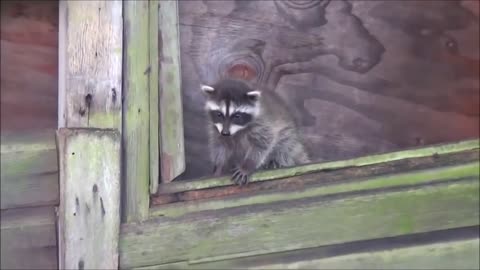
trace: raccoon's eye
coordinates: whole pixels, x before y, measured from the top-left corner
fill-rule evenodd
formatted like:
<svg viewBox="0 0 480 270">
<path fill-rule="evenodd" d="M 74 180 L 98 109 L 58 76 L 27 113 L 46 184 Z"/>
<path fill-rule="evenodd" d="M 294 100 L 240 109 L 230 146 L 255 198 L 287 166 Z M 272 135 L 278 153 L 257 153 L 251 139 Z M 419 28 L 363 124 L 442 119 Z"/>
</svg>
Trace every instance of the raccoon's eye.
<svg viewBox="0 0 480 270">
<path fill-rule="evenodd" d="M 235 119 L 237 119 L 241 118 L 241 115 L 237 113 L 236 113 L 231 116 Z"/>
<path fill-rule="evenodd" d="M 222 117 L 223 114 L 221 112 L 217 111 L 216 114 L 217 117 Z"/>
</svg>

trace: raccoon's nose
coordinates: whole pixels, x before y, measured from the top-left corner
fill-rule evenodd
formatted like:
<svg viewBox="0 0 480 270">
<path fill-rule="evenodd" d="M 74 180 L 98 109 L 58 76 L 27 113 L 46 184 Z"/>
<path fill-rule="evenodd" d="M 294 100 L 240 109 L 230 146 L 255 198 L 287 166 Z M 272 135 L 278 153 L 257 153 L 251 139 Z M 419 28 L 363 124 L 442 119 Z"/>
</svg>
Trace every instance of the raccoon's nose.
<svg viewBox="0 0 480 270">
<path fill-rule="evenodd" d="M 230 136 L 230 131 L 228 130 L 223 129 L 221 132 L 222 135 L 225 136 Z"/>
</svg>

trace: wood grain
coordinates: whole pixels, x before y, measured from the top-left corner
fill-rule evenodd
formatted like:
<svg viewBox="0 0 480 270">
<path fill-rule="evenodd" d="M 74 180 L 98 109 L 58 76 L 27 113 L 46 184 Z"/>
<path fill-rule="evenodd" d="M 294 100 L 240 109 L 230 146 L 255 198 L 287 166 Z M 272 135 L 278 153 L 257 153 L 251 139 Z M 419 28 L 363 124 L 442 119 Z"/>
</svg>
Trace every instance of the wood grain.
<svg viewBox="0 0 480 270">
<path fill-rule="evenodd" d="M 159 68 L 160 64 L 159 53 L 159 0 L 149 0 L 149 39 L 150 43 L 149 52 L 150 67 L 149 78 L 149 146 L 150 184 L 150 194 L 156 194 L 160 180 L 160 124 L 159 119 L 160 115 L 159 98 Z"/>
<path fill-rule="evenodd" d="M 185 145 L 187 170 L 181 179 L 190 179 L 210 175 L 212 164 L 205 158 L 207 151 L 206 117 L 202 105 L 204 100 L 197 86 L 201 83 L 210 83 L 223 77 L 236 76 L 257 84 L 266 90 L 278 92 L 287 102 L 298 121 L 310 155 L 316 161 L 343 159 L 412 147 L 479 137 L 480 61 L 479 16 L 472 1 L 327 1 L 180 1 L 179 6 Z"/>
<path fill-rule="evenodd" d="M 308 193 L 314 192 L 313 189 L 319 189 L 323 192 L 328 192 L 329 185 L 345 184 L 350 183 L 355 186 L 361 183 L 351 183 L 351 179 L 364 179 L 382 177 L 398 173 L 407 173 L 420 170 L 431 169 L 436 167 L 457 165 L 480 160 L 478 149 L 459 153 L 419 158 L 413 158 L 358 167 L 351 167 L 315 172 L 302 175 L 288 177 L 267 181 L 254 182 L 246 186 L 239 187 L 234 185 L 189 190 L 181 192 L 163 194 L 152 198 L 151 216 L 163 215 L 172 210 L 177 214 L 200 208 L 209 209 L 217 207 L 238 206 L 246 203 L 251 204 L 266 200 L 278 191 L 283 195 L 277 196 L 273 195 L 276 199 L 285 200 L 293 196 L 302 196 L 303 192 Z M 406 176 L 400 183 L 407 184 L 410 176 Z"/>
<path fill-rule="evenodd" d="M 420 186 L 338 196 L 312 198 L 260 205 L 254 205 L 194 213 L 177 218 L 160 217 L 141 223 L 124 224 L 121 229 L 120 246 L 120 267 L 128 268 L 175 262 L 200 263 L 244 257 L 362 240 L 388 237 L 453 228 L 478 225 L 479 211 L 478 176 L 470 179 Z"/>
<path fill-rule="evenodd" d="M 159 2 L 159 11 L 158 37 L 160 45 L 159 52 L 159 67 L 160 71 L 159 75 L 160 111 L 160 147 L 161 181 L 165 183 L 169 182 L 185 171 L 185 160 L 183 122 L 183 113 L 181 89 L 181 78 L 180 53 L 178 15 L 178 1 L 172 0 L 163 0 Z"/>
<path fill-rule="evenodd" d="M 124 165 L 123 172 L 124 178 L 123 200 L 122 221 L 143 220 L 148 214 L 149 201 L 150 161 L 150 147 L 149 143 L 150 127 L 149 113 L 150 113 L 149 75 L 151 71 L 149 67 L 150 62 L 149 55 L 150 43 L 148 39 L 149 35 L 149 1 L 127 1 L 123 3 L 124 18 L 124 39 L 123 86 L 124 90 L 123 113 L 123 137 L 122 141 Z"/>
<path fill-rule="evenodd" d="M 121 130 L 122 122 L 122 62 L 123 34 L 122 1 L 60 1 L 60 12 L 59 51 L 59 95 L 58 112 L 59 116 L 58 123 L 59 127 L 77 127 L 116 128 Z"/>
<path fill-rule="evenodd" d="M 0 59 L 1 64 L 0 77 L 1 90 L 0 109 L 1 128 L 2 133 L 8 131 L 19 133 L 51 128 L 57 128 L 57 103 L 58 35 L 58 1 L 1 1 L 0 46 Z"/>
<path fill-rule="evenodd" d="M 58 204 L 59 196 L 58 191 L 58 169 L 57 154 L 55 140 L 55 131 L 53 129 L 27 133 L 18 131 L 2 132 L 1 137 L 1 161 L 0 159 L 1 175 L 0 181 L 1 187 L 1 209 L 6 209 L 33 206 L 42 206 Z"/>
<path fill-rule="evenodd" d="M 121 136 L 118 130 L 94 129 L 69 129 L 61 128 L 57 133 L 59 145 L 60 173 L 59 241 L 59 268 L 64 269 L 118 269 L 118 244 L 120 217 Z"/>
<path fill-rule="evenodd" d="M 57 256 L 56 241 L 55 218 L 55 212 L 53 207 L 29 207 L 25 208 L 1 210 L 1 247 L 0 251 L 1 255 L 1 269 L 57 269 Z"/>
<path fill-rule="evenodd" d="M 338 255 L 334 251 L 348 250 L 347 245 L 336 245 L 304 250 L 300 250 L 235 259 L 193 264 L 183 262 L 142 267 L 133 269 L 225 269 L 343 269 L 461 269 L 473 269 L 478 268 L 479 261 L 478 252 L 478 237 L 467 239 L 458 239 L 442 242 L 438 241 L 433 243 L 417 243 L 417 245 L 410 245 L 384 249 L 371 248 L 369 241 L 363 241 L 346 244 L 350 247 L 364 244 L 364 248 L 356 252 Z M 397 241 L 408 237 L 389 238 L 388 241 Z M 419 236 L 415 235 L 418 241 Z"/>
</svg>

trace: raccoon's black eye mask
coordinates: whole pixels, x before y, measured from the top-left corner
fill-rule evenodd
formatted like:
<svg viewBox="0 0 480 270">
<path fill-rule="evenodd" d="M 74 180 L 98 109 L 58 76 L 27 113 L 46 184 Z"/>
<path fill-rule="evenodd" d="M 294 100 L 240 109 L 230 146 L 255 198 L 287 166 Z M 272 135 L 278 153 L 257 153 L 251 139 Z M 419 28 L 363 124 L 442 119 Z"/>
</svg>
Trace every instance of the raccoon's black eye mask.
<svg viewBox="0 0 480 270">
<path fill-rule="evenodd" d="M 241 126 L 245 125 L 252 120 L 252 115 L 242 112 L 234 112 L 229 118 L 232 124 L 239 125 Z M 214 123 L 218 123 L 224 121 L 225 117 L 221 111 L 217 110 L 211 110 L 209 113 L 211 118 Z"/>
</svg>

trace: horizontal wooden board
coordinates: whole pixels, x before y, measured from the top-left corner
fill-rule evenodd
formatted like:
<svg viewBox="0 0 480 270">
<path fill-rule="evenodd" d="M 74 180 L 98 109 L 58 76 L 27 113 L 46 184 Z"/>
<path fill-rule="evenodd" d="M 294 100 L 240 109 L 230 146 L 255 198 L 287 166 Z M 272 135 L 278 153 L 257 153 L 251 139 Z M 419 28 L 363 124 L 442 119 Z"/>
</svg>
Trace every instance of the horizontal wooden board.
<svg viewBox="0 0 480 270">
<path fill-rule="evenodd" d="M 0 163 L 1 171 L 1 209 L 21 207 L 53 205 L 58 204 L 58 167 L 55 134 L 55 130 L 43 130 L 38 132 L 26 133 L 2 133 L 1 159 Z"/>
<path fill-rule="evenodd" d="M 1 210 L 1 252 L 1 269 L 57 269 L 57 264 L 56 231 L 55 226 L 55 214 L 54 207 L 30 207 L 32 208 L 11 209 Z"/>
<path fill-rule="evenodd" d="M 363 166 L 410 158 L 423 157 L 452 153 L 456 153 L 468 150 L 480 149 L 480 139 L 472 139 L 453 143 L 433 145 L 427 147 L 407 149 L 405 150 L 343 160 L 321 163 L 316 163 L 288 168 L 260 171 L 254 174 L 250 182 L 254 182 L 265 181 L 320 171 Z M 209 179 L 193 181 L 181 181 L 159 185 L 159 194 L 165 194 L 190 190 L 211 188 L 216 187 L 233 185 L 229 177 L 222 177 Z"/>
<path fill-rule="evenodd" d="M 394 174 L 383 175 L 374 177 L 365 177 L 351 181 L 351 179 L 329 179 L 320 175 L 310 175 L 304 176 L 305 180 L 313 180 L 317 180 L 318 185 L 305 185 L 297 187 L 297 189 L 278 189 L 273 192 L 264 192 L 251 195 L 235 196 L 228 198 L 209 199 L 194 201 L 183 203 L 173 203 L 151 209 L 151 216 L 165 216 L 172 217 L 184 215 L 190 213 L 208 210 L 215 210 L 236 207 L 270 203 L 321 196 L 345 194 L 352 192 L 369 191 L 381 189 L 400 187 L 433 183 L 474 176 L 478 177 L 480 173 L 480 168 L 478 160 L 468 164 L 440 168 Z"/>
<path fill-rule="evenodd" d="M 467 179 L 443 183 L 403 188 L 378 190 L 374 192 L 359 192 L 340 196 L 318 197 L 259 205 L 246 206 L 193 213 L 177 218 L 156 218 L 140 223 L 126 224 L 122 227 L 120 241 L 120 267 L 127 268 L 177 262 L 197 263 L 242 257 L 363 240 L 395 236 L 475 225 L 479 224 L 479 180 L 477 176 Z"/>
<path fill-rule="evenodd" d="M 415 170 L 421 170 L 445 166 L 451 166 L 480 160 L 480 154 L 478 149 L 463 152 L 430 156 L 417 158 L 411 158 L 357 167 L 353 167 L 334 170 L 329 170 L 302 175 L 266 181 L 255 182 L 245 186 L 223 186 L 212 188 L 157 195 L 151 198 L 151 204 L 154 206 L 150 213 L 154 215 L 160 210 L 165 207 L 178 209 L 184 207 L 178 202 L 185 202 L 188 206 L 188 202 L 208 199 L 213 200 L 227 200 L 231 197 L 258 195 L 262 196 L 260 193 L 276 191 L 285 191 L 299 189 L 309 189 L 313 185 L 327 185 L 330 183 L 342 181 L 348 181 L 352 179 L 369 178 L 382 175 L 398 173 L 403 173 Z"/>
<path fill-rule="evenodd" d="M 350 254 L 317 259 L 307 258 L 301 259 L 297 257 L 295 260 L 288 258 L 290 254 L 281 254 L 286 257 L 281 263 L 272 263 L 267 257 L 270 255 L 262 256 L 267 258 L 259 258 L 255 260 L 229 260 L 200 264 L 190 265 L 186 263 L 176 263 L 143 267 L 135 269 L 229 269 L 335 269 L 478 269 L 479 265 L 479 238 L 472 239 L 405 247 L 400 248 Z"/>
</svg>

